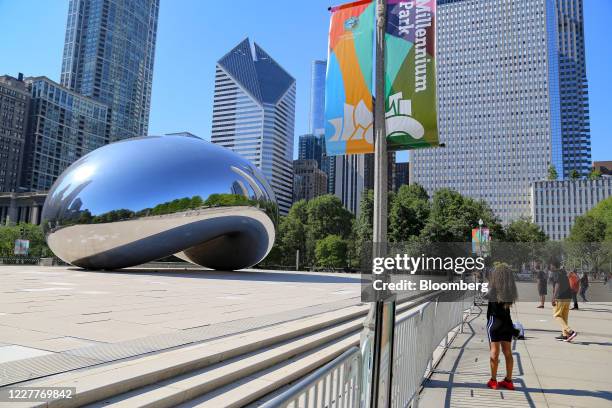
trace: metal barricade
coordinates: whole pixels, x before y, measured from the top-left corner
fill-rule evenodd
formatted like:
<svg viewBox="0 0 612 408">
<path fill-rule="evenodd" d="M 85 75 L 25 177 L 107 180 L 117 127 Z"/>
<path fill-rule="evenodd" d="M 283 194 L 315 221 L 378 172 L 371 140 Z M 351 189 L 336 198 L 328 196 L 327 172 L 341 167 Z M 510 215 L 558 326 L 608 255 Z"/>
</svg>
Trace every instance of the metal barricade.
<svg viewBox="0 0 612 408">
<path fill-rule="evenodd" d="M 391 407 L 403 408 L 417 405 L 415 398 L 418 394 L 420 387 L 433 359 L 433 353 L 444 339 L 444 347 L 448 346 L 446 340 L 449 333 L 456 327 L 463 324 L 465 317 L 465 312 L 471 305 L 471 299 L 463 298 L 457 301 L 449 302 L 441 302 L 436 299 L 418 307 L 407 315 L 396 321 L 394 344 L 393 372 L 391 396 Z"/>
<path fill-rule="evenodd" d="M 358 347 L 352 347 L 335 359 L 309 375 L 278 396 L 263 404 L 260 408 L 282 408 L 286 407 L 297 408 L 315 408 L 319 407 L 334 408 L 351 408 L 360 406 L 361 364 L 361 353 Z"/>
<path fill-rule="evenodd" d="M 392 408 L 404 408 L 410 405 L 415 406 L 420 387 L 432 364 L 434 351 L 453 329 L 465 321 L 467 310 L 472 307 L 473 295 L 451 302 L 441 302 L 436 298 L 416 306 L 396 321 L 393 354 L 391 401 Z M 362 356 L 359 348 L 352 347 L 335 359 L 307 376 L 284 392 L 262 405 L 261 408 L 282 408 L 286 407 L 297 408 L 350 408 L 362 406 L 361 400 L 362 374 Z"/>
</svg>

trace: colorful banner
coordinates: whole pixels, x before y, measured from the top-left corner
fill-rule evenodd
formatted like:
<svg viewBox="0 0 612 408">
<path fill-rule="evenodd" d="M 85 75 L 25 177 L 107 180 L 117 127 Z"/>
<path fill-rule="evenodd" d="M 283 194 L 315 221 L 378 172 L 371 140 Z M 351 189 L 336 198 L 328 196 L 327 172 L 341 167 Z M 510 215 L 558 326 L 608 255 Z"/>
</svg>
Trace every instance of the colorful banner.
<svg viewBox="0 0 612 408">
<path fill-rule="evenodd" d="M 490 230 L 487 228 L 472 228 L 472 253 L 477 254 L 480 256 L 487 256 L 490 252 L 490 243 L 491 239 L 490 234 Z"/>
<path fill-rule="evenodd" d="M 385 41 L 385 76 L 386 120 L 388 150 L 404 150 L 439 146 L 437 123 L 437 109 L 435 55 L 435 24 L 436 0 L 387 0 L 387 23 Z"/>
<path fill-rule="evenodd" d="M 335 155 L 369 153 L 373 152 L 373 104 L 372 91 L 373 81 L 375 10 L 375 2 L 371 0 L 363 0 L 331 8 L 332 14 L 329 35 L 329 48 L 326 79 L 325 102 L 325 132 L 327 155 Z"/>
<path fill-rule="evenodd" d="M 28 255 L 29 251 L 29 246 L 30 242 L 29 240 L 21 239 L 17 239 L 15 240 L 14 251 L 14 255 Z"/>
</svg>

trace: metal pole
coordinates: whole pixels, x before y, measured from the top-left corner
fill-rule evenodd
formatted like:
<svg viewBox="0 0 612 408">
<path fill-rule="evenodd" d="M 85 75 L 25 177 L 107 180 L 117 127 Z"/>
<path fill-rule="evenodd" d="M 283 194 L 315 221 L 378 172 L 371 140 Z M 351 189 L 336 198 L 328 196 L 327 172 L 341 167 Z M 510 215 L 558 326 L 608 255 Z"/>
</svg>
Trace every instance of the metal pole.
<svg viewBox="0 0 612 408">
<path fill-rule="evenodd" d="M 300 270 L 299 269 L 299 260 L 300 252 L 298 248 L 296 251 L 296 271 Z"/>
<path fill-rule="evenodd" d="M 385 114 L 385 74 L 384 70 L 386 18 L 386 0 L 377 0 L 376 25 L 375 105 L 374 110 L 374 146 L 375 150 L 374 165 L 373 253 L 373 257 L 383 257 L 387 254 L 388 182 L 388 157 L 386 139 Z M 370 315 L 374 317 L 374 336 L 370 402 L 370 407 L 390 407 L 391 377 L 395 312 L 395 298 L 391 296 L 382 298 L 373 303 Z"/>
</svg>

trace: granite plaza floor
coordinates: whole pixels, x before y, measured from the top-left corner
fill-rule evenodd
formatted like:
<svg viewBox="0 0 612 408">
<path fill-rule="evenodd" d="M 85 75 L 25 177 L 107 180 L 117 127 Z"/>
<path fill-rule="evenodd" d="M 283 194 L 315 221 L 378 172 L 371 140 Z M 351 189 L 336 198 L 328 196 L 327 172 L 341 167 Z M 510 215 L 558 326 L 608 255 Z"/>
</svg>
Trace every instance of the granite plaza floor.
<svg viewBox="0 0 612 408">
<path fill-rule="evenodd" d="M 0 266 L 0 364 L 11 361 L 95 345 L 117 343 L 154 336 L 172 335 L 194 329 L 210 327 L 234 321 L 246 325 L 270 324 L 300 312 L 308 313 L 308 309 L 318 305 L 319 310 L 332 310 L 359 303 L 360 288 L 358 275 L 342 274 L 317 274 L 265 271 L 222 272 L 206 270 L 160 270 L 132 268 L 120 271 L 97 272 L 67 267 L 13 266 Z"/>
</svg>

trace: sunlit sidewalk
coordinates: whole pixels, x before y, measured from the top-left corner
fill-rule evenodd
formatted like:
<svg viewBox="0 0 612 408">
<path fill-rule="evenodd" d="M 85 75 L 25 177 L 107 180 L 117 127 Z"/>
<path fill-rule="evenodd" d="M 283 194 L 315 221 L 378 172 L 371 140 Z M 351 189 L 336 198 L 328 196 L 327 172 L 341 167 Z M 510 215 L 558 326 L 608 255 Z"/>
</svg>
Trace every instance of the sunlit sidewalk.
<svg viewBox="0 0 612 408">
<path fill-rule="evenodd" d="M 612 365 L 612 304 L 603 302 L 581 303 L 578 311 L 570 310 L 569 323 L 579 334 L 572 343 L 559 342 L 553 338 L 560 334 L 558 325 L 552 316 L 552 308 L 548 301 L 544 309 L 537 309 L 535 303 L 520 303 L 514 306 L 513 319 L 522 323 L 526 331 L 526 340 L 513 341 L 515 391 L 488 389 L 485 385 L 490 376 L 488 346 L 486 331 L 486 306 L 474 308 L 474 312 L 463 333 L 457 336 L 421 393 L 419 406 L 428 408 L 457 407 L 612 407 L 612 377 L 610 369 Z M 504 358 L 501 354 L 497 379 L 502 379 L 505 372 Z"/>
</svg>

